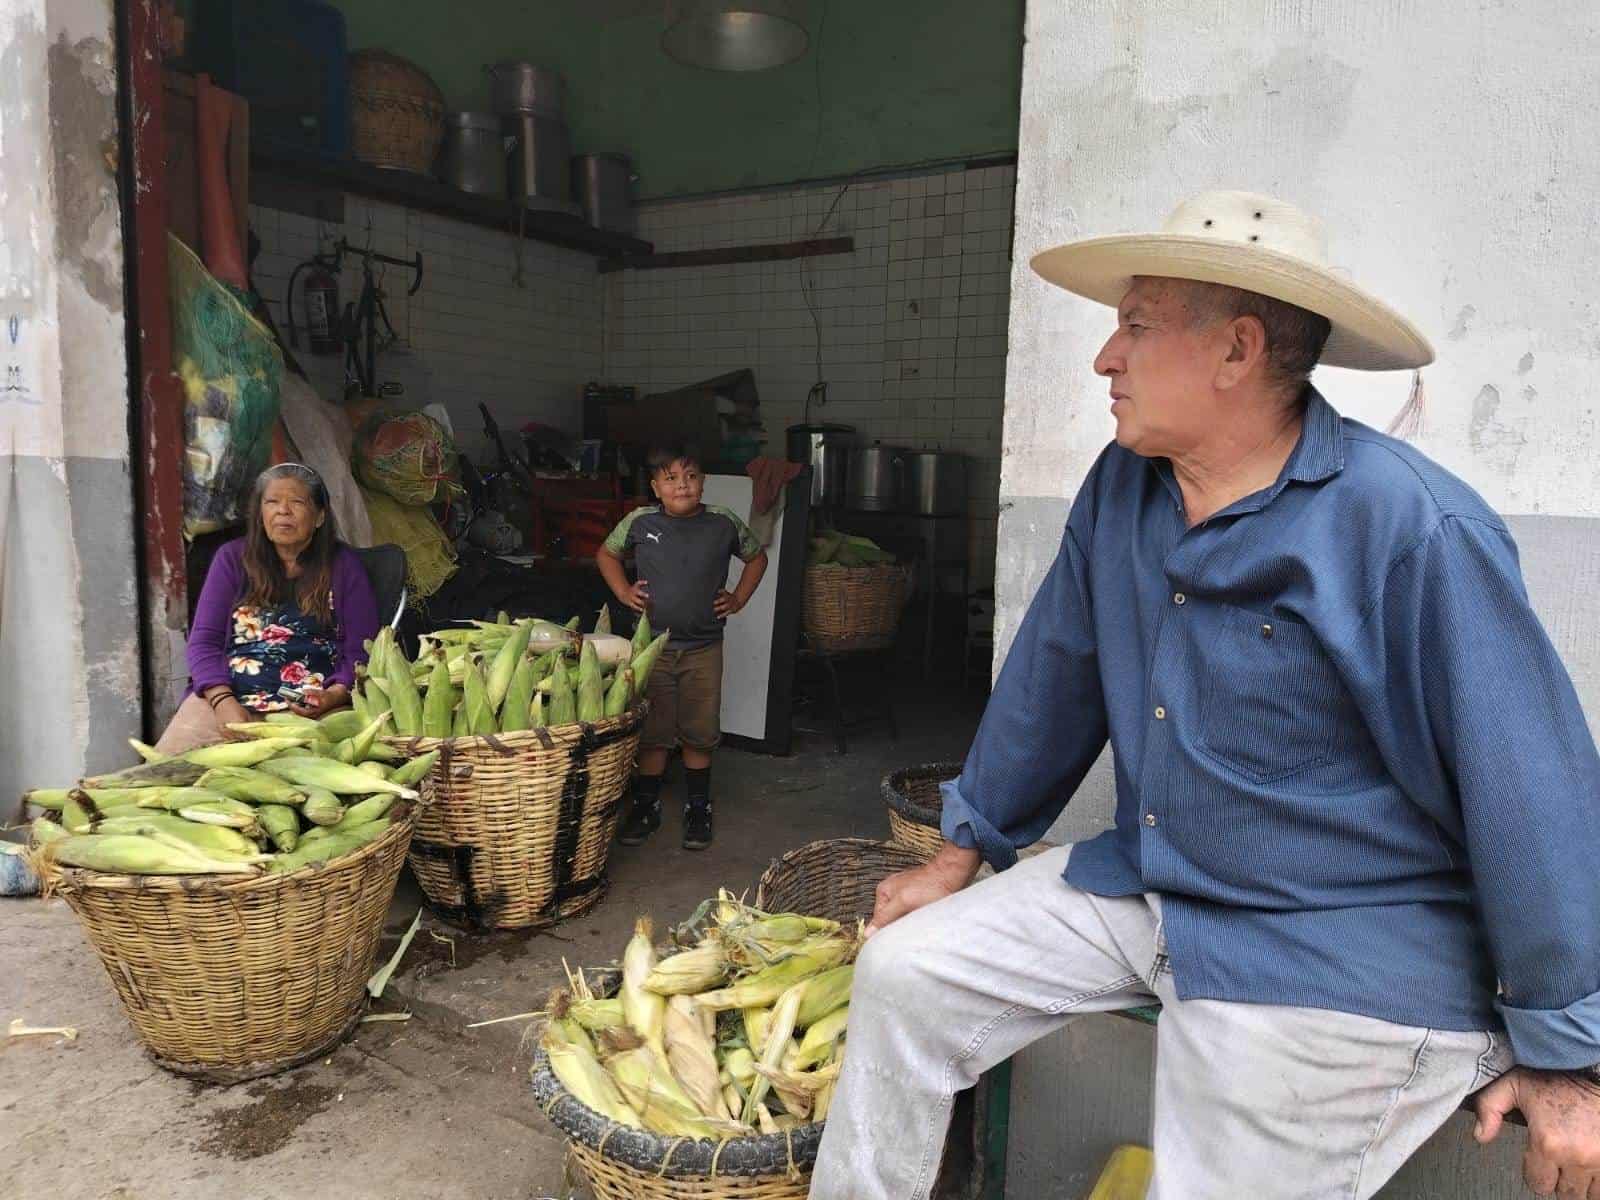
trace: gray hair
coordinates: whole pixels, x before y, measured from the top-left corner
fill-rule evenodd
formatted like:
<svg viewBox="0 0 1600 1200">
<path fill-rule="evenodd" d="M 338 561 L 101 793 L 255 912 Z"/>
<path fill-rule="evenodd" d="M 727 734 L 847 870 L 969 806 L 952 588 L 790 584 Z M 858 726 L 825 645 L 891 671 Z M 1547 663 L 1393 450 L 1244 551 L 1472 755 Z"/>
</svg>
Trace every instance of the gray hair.
<svg viewBox="0 0 1600 1200">
<path fill-rule="evenodd" d="M 1187 280 L 1190 307 L 1195 324 L 1218 324 L 1245 316 L 1255 317 L 1263 326 L 1266 337 L 1266 356 L 1269 382 L 1296 397 L 1320 358 L 1331 331 L 1331 323 L 1327 318 L 1287 302 L 1231 286 Z"/>
</svg>

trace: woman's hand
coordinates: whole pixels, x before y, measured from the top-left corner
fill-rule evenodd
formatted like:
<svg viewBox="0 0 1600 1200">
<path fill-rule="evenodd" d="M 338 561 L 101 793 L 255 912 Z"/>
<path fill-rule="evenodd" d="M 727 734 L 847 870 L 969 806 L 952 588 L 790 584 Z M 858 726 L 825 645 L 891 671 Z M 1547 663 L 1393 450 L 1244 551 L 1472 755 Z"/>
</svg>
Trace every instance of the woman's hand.
<svg viewBox="0 0 1600 1200">
<path fill-rule="evenodd" d="M 291 704 L 291 711 L 300 716 L 317 719 L 329 712 L 348 705 L 350 696 L 349 688 L 342 684 L 334 684 L 326 688 L 306 691 L 302 704 Z"/>
<path fill-rule="evenodd" d="M 260 721 L 261 717 L 244 706 L 232 695 L 215 703 L 213 707 L 221 733 L 228 740 L 245 740 L 249 736 L 228 728 L 229 724 L 241 724 Z"/>
</svg>

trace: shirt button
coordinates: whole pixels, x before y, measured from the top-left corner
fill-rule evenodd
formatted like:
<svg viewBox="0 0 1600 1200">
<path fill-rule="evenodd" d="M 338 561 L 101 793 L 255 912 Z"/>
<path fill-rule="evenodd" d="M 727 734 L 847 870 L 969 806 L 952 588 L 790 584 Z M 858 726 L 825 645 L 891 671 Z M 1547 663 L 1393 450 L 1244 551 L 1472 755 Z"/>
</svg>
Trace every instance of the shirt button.
<svg viewBox="0 0 1600 1200">
<path fill-rule="evenodd" d="M 1147 827 L 1153 827 L 1157 825 L 1157 818 L 1155 814 L 1151 813 L 1147 813 L 1144 817 L 1144 822 Z"/>
<path fill-rule="evenodd" d="M 1173 595 L 1173 603 L 1176 605 L 1181 606 L 1185 604 L 1187 599 L 1184 593 L 1178 592 Z"/>
<path fill-rule="evenodd" d="M 1166 717 L 1166 709 L 1162 706 L 1157 706 L 1154 710 L 1154 715 L 1157 720 L 1164 720 Z"/>
</svg>

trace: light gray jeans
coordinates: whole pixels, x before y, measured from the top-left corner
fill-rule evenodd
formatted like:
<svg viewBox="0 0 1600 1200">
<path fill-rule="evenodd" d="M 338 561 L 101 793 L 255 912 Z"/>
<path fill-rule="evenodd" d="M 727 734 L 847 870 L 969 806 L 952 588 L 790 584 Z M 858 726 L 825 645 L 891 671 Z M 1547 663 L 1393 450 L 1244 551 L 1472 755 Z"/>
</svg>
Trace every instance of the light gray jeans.
<svg viewBox="0 0 1600 1200">
<path fill-rule="evenodd" d="M 1160 1002 L 1154 1104 L 1154 1176 L 1148 1200 L 1357 1200 L 1371 1196 L 1471 1093 L 1511 1067 L 1510 1051 L 1502 1034 L 1417 1029 L 1326 1009 L 1177 999 L 1154 897 L 1103 898 L 1069 887 L 1061 878 L 1070 847 L 1042 853 L 881 930 L 863 949 L 855 974 L 844 1070 L 828 1118 L 810 1191 L 811 1200 L 924 1200 L 937 1173 L 954 1093 L 973 1085 L 983 1072 L 1078 1015 Z"/>
</svg>

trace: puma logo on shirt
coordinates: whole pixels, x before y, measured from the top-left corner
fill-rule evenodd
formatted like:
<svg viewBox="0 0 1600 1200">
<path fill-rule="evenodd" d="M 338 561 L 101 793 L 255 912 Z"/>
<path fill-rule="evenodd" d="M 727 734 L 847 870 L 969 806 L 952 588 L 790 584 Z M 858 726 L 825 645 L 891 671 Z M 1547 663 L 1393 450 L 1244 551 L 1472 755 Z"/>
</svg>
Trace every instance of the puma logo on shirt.
<svg viewBox="0 0 1600 1200">
<path fill-rule="evenodd" d="M 653 532 L 646 532 L 645 537 L 653 542 L 659 543 L 661 539 L 659 533 Z"/>
</svg>

